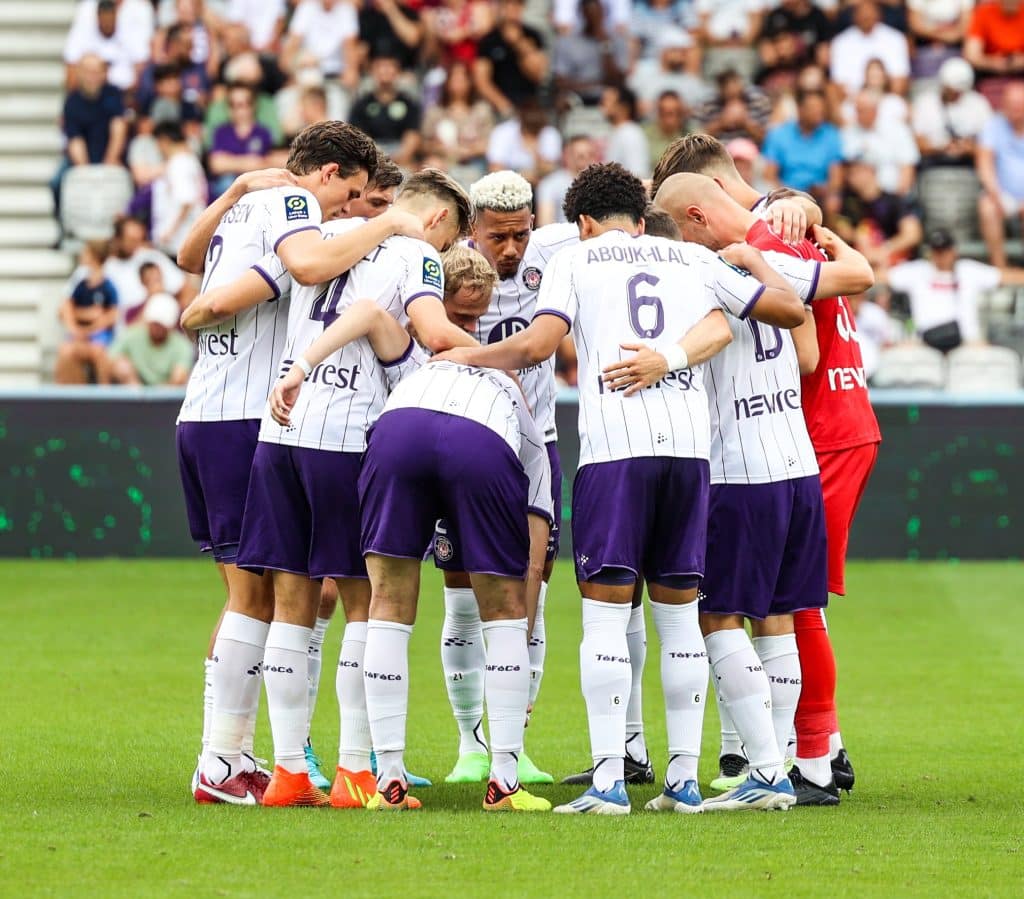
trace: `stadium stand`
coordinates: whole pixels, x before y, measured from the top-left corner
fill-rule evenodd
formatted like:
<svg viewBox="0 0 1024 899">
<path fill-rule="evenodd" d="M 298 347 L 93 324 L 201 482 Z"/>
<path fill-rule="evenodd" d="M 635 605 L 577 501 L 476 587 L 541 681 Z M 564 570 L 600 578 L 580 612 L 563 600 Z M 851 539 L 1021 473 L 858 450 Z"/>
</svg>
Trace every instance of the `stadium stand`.
<svg viewBox="0 0 1024 899">
<path fill-rule="evenodd" d="M 939 389 L 945 386 L 946 380 L 945 360 L 939 351 L 923 345 L 909 344 L 887 348 L 882 352 L 872 382 L 876 386 L 882 388 L 928 388 Z"/>
<path fill-rule="evenodd" d="M 952 393 L 963 394 L 988 394 L 1017 391 L 1021 385 L 1021 360 L 1017 353 L 1005 347 L 993 346 L 969 346 L 956 349 L 949 354 L 948 363 L 947 389 Z"/>
</svg>

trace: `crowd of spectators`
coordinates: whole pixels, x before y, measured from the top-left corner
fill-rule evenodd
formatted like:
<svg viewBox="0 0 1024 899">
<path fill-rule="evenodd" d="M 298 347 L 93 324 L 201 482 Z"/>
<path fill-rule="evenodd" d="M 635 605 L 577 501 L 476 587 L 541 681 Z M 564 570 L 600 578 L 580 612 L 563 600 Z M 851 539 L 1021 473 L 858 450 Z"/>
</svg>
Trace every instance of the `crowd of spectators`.
<svg viewBox="0 0 1024 899">
<path fill-rule="evenodd" d="M 912 324 L 891 322 L 889 289 L 915 297 L 907 272 L 954 271 L 941 254 L 980 237 L 997 275 L 954 277 L 953 284 L 1017 283 L 1008 265 L 1007 232 L 1017 232 L 1024 209 L 1024 0 L 554 0 L 117 0 L 80 0 L 66 45 L 65 157 L 61 168 L 101 164 L 126 166 L 135 194 L 109 245 L 87 245 L 61 313 L 70 337 L 57 366 L 59 379 L 118 379 L 127 369 L 94 360 L 116 347 L 121 329 L 165 320 L 168 296 L 187 303 L 197 286 L 170 262 L 195 216 L 240 173 L 283 163 L 290 139 L 307 124 L 343 117 L 364 129 L 407 171 L 428 165 L 445 169 L 467 185 L 490 169 L 515 168 L 535 186 L 538 225 L 561 220 L 562 196 L 576 174 L 594 160 L 615 160 L 646 179 L 666 146 L 680 134 L 704 130 L 724 141 L 744 175 L 759 189 L 785 185 L 808 191 L 820 201 L 826 220 L 872 260 L 879 282 L 872 309 L 858 297 L 866 329 L 898 338 L 934 327 L 933 312 L 911 302 Z M 984 329 L 967 322 L 961 329 L 963 341 L 984 340 Z M 954 194 L 967 206 L 951 211 Z"/>
</svg>

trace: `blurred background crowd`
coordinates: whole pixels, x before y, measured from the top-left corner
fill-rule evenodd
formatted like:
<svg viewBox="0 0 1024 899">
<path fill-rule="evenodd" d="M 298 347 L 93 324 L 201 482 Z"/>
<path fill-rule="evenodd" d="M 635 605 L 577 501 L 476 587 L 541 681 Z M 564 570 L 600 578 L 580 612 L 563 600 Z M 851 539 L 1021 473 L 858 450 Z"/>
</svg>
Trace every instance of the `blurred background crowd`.
<svg viewBox="0 0 1024 899">
<path fill-rule="evenodd" d="M 868 377 L 881 386 L 945 386 L 952 352 L 988 346 L 993 390 L 1019 388 L 1024 308 L 1018 299 L 1021 218 L 1024 201 L 1024 2 L 1014 0 L 475 0 L 79 0 L 64 47 L 63 159 L 51 183 L 63 250 L 80 255 L 59 313 L 68 337 L 58 349 L 54 378 L 61 382 L 182 383 L 190 364 L 191 344 L 175 327 L 177 311 L 199 287 L 172 262 L 181 240 L 199 211 L 240 173 L 284 163 L 292 137 L 309 123 L 337 117 L 362 127 L 405 170 L 437 166 L 468 184 L 489 170 L 515 168 L 534 184 L 537 225 L 560 221 L 562 197 L 575 175 L 594 160 L 616 160 L 645 179 L 668 144 L 681 134 L 704 130 L 723 141 L 747 180 L 765 190 L 782 184 L 808 191 L 819 200 L 827 223 L 871 259 L 878 281 L 870 295 L 853 298 Z M 570 353 L 558 363 L 564 383 L 575 383 Z"/>
</svg>

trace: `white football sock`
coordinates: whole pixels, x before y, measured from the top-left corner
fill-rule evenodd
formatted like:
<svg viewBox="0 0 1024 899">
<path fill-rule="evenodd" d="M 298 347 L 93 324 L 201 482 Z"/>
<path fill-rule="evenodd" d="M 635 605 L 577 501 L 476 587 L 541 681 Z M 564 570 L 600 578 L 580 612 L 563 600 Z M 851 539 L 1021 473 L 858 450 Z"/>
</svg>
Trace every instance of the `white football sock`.
<svg viewBox="0 0 1024 899">
<path fill-rule="evenodd" d="M 373 746 L 378 759 L 378 782 L 383 785 L 394 779 L 404 780 L 405 772 L 403 757 L 405 746 L 409 679 L 408 644 L 413 629 L 411 625 L 371 618 L 368 623 L 364 662 L 364 679 L 367 711 Z"/>
<path fill-rule="evenodd" d="M 785 758 L 801 690 L 801 670 L 795 634 L 755 637 L 752 644 L 761 660 L 770 685 L 773 723 L 780 755 Z"/>
<path fill-rule="evenodd" d="M 486 644 L 486 675 L 485 680 L 486 704 L 491 740 L 492 759 L 490 777 L 508 791 L 514 790 L 518 782 L 518 756 L 522 752 L 526 710 L 530 692 L 530 659 L 527 643 L 527 618 L 512 620 L 483 621 L 482 628 Z"/>
<path fill-rule="evenodd" d="M 830 734 L 829 742 L 830 744 L 830 755 L 834 758 L 844 747 L 841 733 L 837 731 L 837 732 Z"/>
<path fill-rule="evenodd" d="M 268 709 L 274 744 L 275 763 L 291 773 L 298 773 L 307 771 L 304 750 L 307 733 L 308 673 L 308 650 L 311 628 L 274 620 L 270 626 L 264 657 L 264 677 L 267 695 Z"/>
<path fill-rule="evenodd" d="M 207 657 L 204 661 L 203 719 L 202 732 L 202 752 L 205 753 L 209 746 L 210 731 L 212 723 L 213 707 L 213 670 L 215 666 L 213 659 Z"/>
<path fill-rule="evenodd" d="M 529 705 L 532 709 L 538 695 L 543 677 L 546 652 L 546 634 L 544 614 L 548 584 L 542 581 L 540 587 L 534 626 L 528 645 L 530 672 Z"/>
<path fill-rule="evenodd" d="M 802 776 L 808 781 L 820 787 L 824 787 L 831 783 L 833 779 L 830 756 L 827 755 L 815 758 L 796 758 L 796 764 Z"/>
<path fill-rule="evenodd" d="M 743 756 L 742 742 L 727 707 L 719 701 L 718 708 L 721 730 L 721 737 L 720 756 L 731 754 Z"/>
<path fill-rule="evenodd" d="M 699 624 L 697 601 L 680 605 L 659 603 L 651 601 L 652 615 L 660 642 L 662 683 L 665 703 L 669 761 L 665 781 L 666 787 L 679 790 L 686 781 L 696 779 L 702 735 L 705 697 L 708 685 L 708 658 Z"/>
<path fill-rule="evenodd" d="M 340 729 L 338 766 L 351 771 L 370 770 L 370 754 L 372 747 L 366 704 L 364 677 L 364 664 L 367 636 L 367 624 L 363 622 L 351 622 L 346 625 L 343 636 L 336 679 L 336 689 L 340 713 Z"/>
<path fill-rule="evenodd" d="M 441 660 L 450 704 L 458 727 L 460 739 L 459 755 L 470 752 L 489 752 L 483 728 L 484 680 L 485 650 L 477 601 L 471 588 L 452 588 L 444 587 L 445 616 L 441 636 Z"/>
<path fill-rule="evenodd" d="M 596 601 L 584 598 L 582 604 L 583 636 L 580 648 L 581 685 L 587 709 L 592 755 L 595 767 L 593 782 L 596 789 L 606 791 L 623 778 L 623 759 L 625 740 L 626 712 L 631 676 L 626 630 L 630 614 L 630 605 Z"/>
<path fill-rule="evenodd" d="M 644 735 L 644 728 L 642 708 L 642 678 L 645 665 L 647 641 L 645 618 L 643 604 L 631 609 L 626 632 L 627 643 L 631 668 L 631 685 L 626 715 L 626 740 L 625 747 L 626 755 L 635 761 L 645 765 L 649 760 Z"/>
<path fill-rule="evenodd" d="M 751 776 L 768 783 L 774 783 L 783 777 L 782 758 L 776 739 L 773 725 L 770 687 L 761 662 L 745 629 L 723 629 L 705 638 L 719 701 L 728 708 L 744 746 Z"/>
<path fill-rule="evenodd" d="M 318 617 L 312 630 L 309 645 L 307 650 L 308 658 L 308 707 L 307 736 L 309 735 L 309 731 L 316 704 L 319 689 L 322 666 L 322 648 L 326 632 L 331 619 L 324 619 Z"/>
<path fill-rule="evenodd" d="M 242 753 L 249 715 L 255 697 L 259 696 L 261 667 L 269 628 L 268 623 L 227 610 L 223 616 L 214 647 L 212 662 L 213 706 L 210 725 L 209 747 L 204 758 L 204 773 L 213 782 L 220 782 L 242 771 Z"/>
</svg>

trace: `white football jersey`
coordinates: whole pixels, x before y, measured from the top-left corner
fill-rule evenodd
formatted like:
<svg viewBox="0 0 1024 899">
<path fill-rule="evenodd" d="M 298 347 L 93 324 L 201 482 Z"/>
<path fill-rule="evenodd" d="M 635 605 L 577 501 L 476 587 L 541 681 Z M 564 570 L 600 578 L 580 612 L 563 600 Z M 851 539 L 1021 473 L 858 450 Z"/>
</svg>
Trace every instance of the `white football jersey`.
<svg viewBox="0 0 1024 899">
<path fill-rule="evenodd" d="M 728 315 L 734 341 L 708 362 L 705 382 L 709 399 L 711 422 L 710 483 L 761 484 L 818 474 L 818 466 L 802 412 L 800 372 L 793 337 L 788 331 L 749 319 L 750 305 L 725 293 L 718 302 Z M 821 263 L 773 252 L 764 252 L 765 260 L 789 281 L 802 300 L 810 301 L 817 286 Z M 732 268 L 720 260 L 721 267 Z"/>
<path fill-rule="evenodd" d="M 398 235 L 388 239 L 347 272 L 329 283 L 311 287 L 293 285 L 285 346 L 278 369 L 281 375 L 290 369 L 295 358 L 311 345 L 348 306 L 358 299 L 374 299 L 403 326 L 408 324 L 407 308 L 411 302 L 440 302 L 443 295 L 443 270 L 438 253 L 428 243 Z M 363 452 L 366 446 L 366 432 L 379 415 L 389 394 L 389 382 L 385 369 L 366 338 L 360 338 L 328 357 L 307 377 L 291 415 L 292 426 L 283 428 L 264 412 L 259 437 L 260 441 L 332 451 Z M 326 239 L 363 224 L 363 218 L 326 222 L 321 229 Z M 410 352 L 392 365 L 415 369 L 421 364 L 418 354 Z"/>
<path fill-rule="evenodd" d="M 644 235 L 635 237 L 617 229 L 558 252 L 549 264 L 542 283 L 536 314 L 556 314 L 569 324 L 578 353 L 580 458 L 579 465 L 648 456 L 708 459 L 710 436 L 708 401 L 704 388 L 702 365 L 670 373 L 654 385 L 632 396 L 606 389 L 601 373 L 606 366 L 634 354 L 621 348 L 622 343 L 642 343 L 656 350 L 667 349 L 717 306 L 717 297 L 727 294 L 746 301 L 758 295 L 764 286 L 752 277 L 720 262 L 701 246 Z"/>
<path fill-rule="evenodd" d="M 424 366 L 399 382 L 384 406 L 384 413 L 403 408 L 417 408 L 466 418 L 487 427 L 502 438 L 517 455 L 529 479 L 529 507 L 551 519 L 552 509 L 549 462 L 542 434 L 530 411 L 518 386 L 505 373 L 492 369 L 470 367 L 450 362 L 439 362 Z"/>
<path fill-rule="evenodd" d="M 278 291 L 274 299 L 247 310 L 222 323 L 197 332 L 198 357 L 187 385 L 178 421 L 216 421 L 260 418 L 276 374 L 276 365 L 283 349 L 288 315 L 288 293 Z M 302 230 L 319 228 L 322 216 L 314 195 L 299 187 L 280 187 L 248 193 L 224 214 L 207 250 L 202 292 L 229 284 L 274 250 L 283 238 Z M 272 272 L 262 271 L 269 283 L 276 280 Z"/>
</svg>

